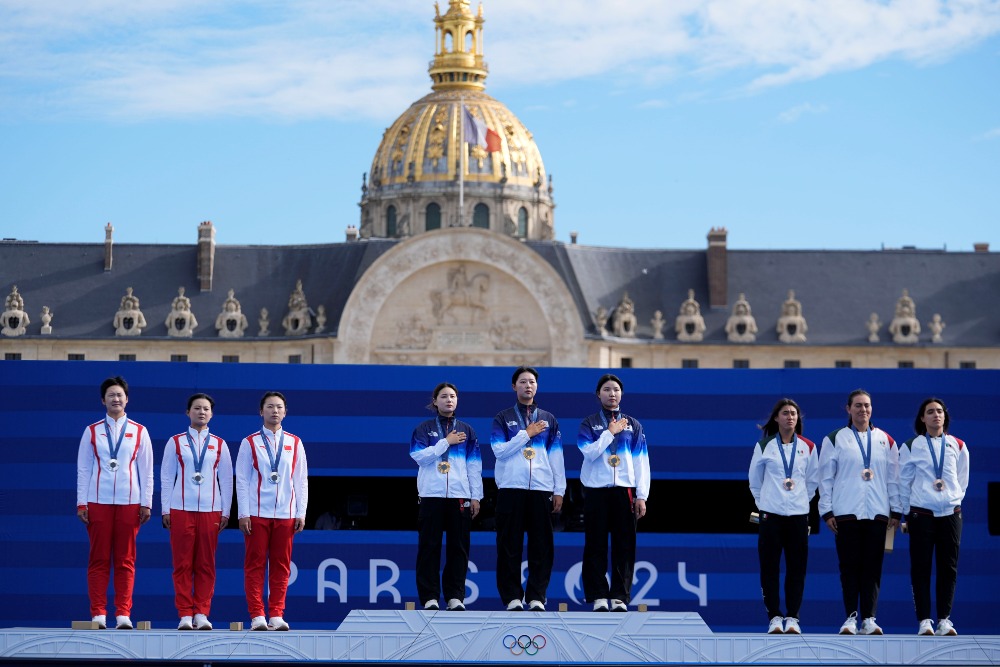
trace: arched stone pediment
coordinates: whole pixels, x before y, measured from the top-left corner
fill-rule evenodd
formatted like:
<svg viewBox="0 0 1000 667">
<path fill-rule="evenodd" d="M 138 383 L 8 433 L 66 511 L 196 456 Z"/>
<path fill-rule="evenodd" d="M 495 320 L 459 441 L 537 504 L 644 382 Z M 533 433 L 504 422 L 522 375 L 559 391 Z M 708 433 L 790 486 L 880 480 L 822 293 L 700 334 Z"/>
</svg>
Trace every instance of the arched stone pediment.
<svg viewBox="0 0 1000 667">
<path fill-rule="evenodd" d="M 338 331 L 337 363 L 401 363 L 419 365 L 507 365 L 523 363 L 554 366 L 581 366 L 587 364 L 583 334 L 576 306 L 561 277 L 544 259 L 518 241 L 476 228 L 453 228 L 416 236 L 387 251 L 365 272 L 346 302 Z"/>
</svg>

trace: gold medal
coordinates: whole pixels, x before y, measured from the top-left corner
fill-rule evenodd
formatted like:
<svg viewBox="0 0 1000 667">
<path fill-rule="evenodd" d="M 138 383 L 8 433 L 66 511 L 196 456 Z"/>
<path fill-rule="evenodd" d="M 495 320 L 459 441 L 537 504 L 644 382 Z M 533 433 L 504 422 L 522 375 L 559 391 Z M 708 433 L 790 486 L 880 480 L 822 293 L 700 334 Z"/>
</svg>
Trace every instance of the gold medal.
<svg viewBox="0 0 1000 667">
<path fill-rule="evenodd" d="M 616 454 L 612 454 L 608 457 L 607 461 L 609 465 L 614 468 L 618 466 L 621 462 L 621 458 Z"/>
<path fill-rule="evenodd" d="M 861 476 L 864 481 L 872 481 L 874 476 L 873 472 L 870 468 L 866 468 L 862 471 Z"/>
<path fill-rule="evenodd" d="M 437 469 L 439 473 L 444 474 L 449 473 L 451 466 L 449 462 L 445 461 L 440 461 L 437 465 Z"/>
<path fill-rule="evenodd" d="M 535 456 L 535 452 L 534 448 L 530 447 L 526 447 L 522 450 L 522 454 L 525 459 L 531 461 Z"/>
</svg>

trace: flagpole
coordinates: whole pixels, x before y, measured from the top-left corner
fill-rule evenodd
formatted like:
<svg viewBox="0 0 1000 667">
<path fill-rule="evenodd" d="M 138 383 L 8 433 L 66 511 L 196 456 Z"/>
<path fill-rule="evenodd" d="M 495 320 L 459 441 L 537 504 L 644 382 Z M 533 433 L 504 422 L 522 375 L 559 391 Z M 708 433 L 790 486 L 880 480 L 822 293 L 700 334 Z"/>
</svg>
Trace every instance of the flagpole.
<svg viewBox="0 0 1000 667">
<path fill-rule="evenodd" d="M 459 176 L 459 214 L 458 218 L 460 227 L 464 227 L 464 177 L 466 154 L 467 152 L 465 143 L 464 132 L 465 119 L 464 96 L 460 96 L 459 124 L 460 134 L 459 149 L 460 153 Z"/>
</svg>

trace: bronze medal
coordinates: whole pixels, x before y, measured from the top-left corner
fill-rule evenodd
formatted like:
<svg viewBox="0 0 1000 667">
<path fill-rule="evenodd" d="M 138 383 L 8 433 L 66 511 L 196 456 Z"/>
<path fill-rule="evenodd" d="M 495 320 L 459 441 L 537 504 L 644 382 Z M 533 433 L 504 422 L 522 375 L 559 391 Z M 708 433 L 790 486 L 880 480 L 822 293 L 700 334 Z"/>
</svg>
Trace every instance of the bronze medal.
<svg viewBox="0 0 1000 667">
<path fill-rule="evenodd" d="M 795 486 L 795 481 L 791 478 L 785 478 L 783 485 L 786 490 L 790 491 L 794 490 Z"/>
<path fill-rule="evenodd" d="M 934 481 L 934 488 L 939 492 L 943 491 L 945 487 L 945 482 L 941 479 L 939 478 Z"/>
<path fill-rule="evenodd" d="M 864 481 L 872 481 L 874 477 L 873 471 L 869 468 L 866 468 L 862 471 L 861 476 Z"/>
</svg>

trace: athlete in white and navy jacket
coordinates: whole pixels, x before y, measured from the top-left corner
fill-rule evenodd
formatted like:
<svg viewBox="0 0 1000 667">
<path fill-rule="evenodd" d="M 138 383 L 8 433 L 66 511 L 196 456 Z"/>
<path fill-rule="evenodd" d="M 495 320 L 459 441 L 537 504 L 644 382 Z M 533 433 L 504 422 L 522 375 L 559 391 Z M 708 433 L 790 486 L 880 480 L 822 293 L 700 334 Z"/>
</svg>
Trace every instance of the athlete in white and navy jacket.
<svg viewBox="0 0 1000 667">
<path fill-rule="evenodd" d="M 188 430 L 168 438 L 161 465 L 161 498 L 162 524 L 170 533 L 176 608 L 180 619 L 178 630 L 212 630 L 212 625 L 208 619 L 216 578 L 216 552 L 219 534 L 225 527 L 229 519 L 233 488 L 233 467 L 227 443 L 220 437 L 210 433 L 209 424 L 213 414 L 214 400 L 203 392 L 188 397 L 186 414 L 191 421 Z"/>
<path fill-rule="evenodd" d="M 912 591 L 920 634 L 930 634 L 934 632 L 931 616 L 931 576 L 933 558 L 937 559 L 937 635 L 957 635 L 950 618 L 955 592 L 962 526 L 961 505 L 969 484 L 969 449 L 964 441 L 948 433 L 950 418 L 943 400 L 929 397 L 922 402 L 914 422 L 914 430 L 919 434 L 900 447 L 900 502 L 907 521 L 910 549 Z"/>
<path fill-rule="evenodd" d="M 265 392 L 260 402 L 260 414 L 264 422 L 263 429 L 242 439 L 235 468 L 240 530 L 245 534 L 244 586 L 251 619 L 251 630 L 288 630 L 289 626 L 283 618 L 291 561 L 294 534 L 304 530 L 308 499 L 308 471 L 305 450 L 300 438 L 282 429 L 282 421 L 286 415 L 286 401 L 284 395 L 276 391 Z M 269 572 L 269 620 L 264 617 L 263 593 L 264 573 L 266 565 Z"/>
<path fill-rule="evenodd" d="M 442 586 L 449 610 L 463 610 L 470 545 L 471 521 L 478 515 L 483 493 L 481 454 L 476 433 L 470 425 L 457 419 L 458 390 L 453 384 L 443 382 L 435 387 L 429 407 L 437 416 L 418 425 L 411 436 L 410 455 L 419 466 L 417 482 L 420 502 L 418 516 L 418 549 L 415 574 L 419 598 L 426 609 L 438 609 Z M 440 570 L 442 538 L 447 535 L 447 546 L 444 570 Z"/>
<path fill-rule="evenodd" d="M 820 489 L 819 512 L 830 529 L 835 533 L 845 608 L 848 617 L 841 629 L 841 634 L 855 634 L 858 610 L 862 619 L 861 634 L 883 634 L 875 621 L 887 530 L 895 530 L 902 511 L 899 496 L 899 456 L 896 444 L 892 437 L 871 423 L 872 403 L 868 392 L 858 389 L 849 395 L 846 409 L 849 415 L 848 425 L 831 433 L 824 438 L 820 458 Z"/>
<path fill-rule="evenodd" d="M 762 428 L 764 434 L 754 447 L 748 474 L 749 487 L 759 512 L 758 551 L 762 594 L 769 621 L 768 633 L 800 634 L 799 615 L 803 596 L 808 553 L 808 518 L 810 503 L 819 486 L 819 454 L 813 442 L 802 436 L 803 418 L 798 404 L 790 398 L 783 398 L 776 403 L 767 422 Z M 780 590 L 780 563 L 783 551 L 786 563 L 785 589 L 787 613 L 781 613 Z"/>
<path fill-rule="evenodd" d="M 606 373 L 598 380 L 596 394 L 602 405 L 602 410 L 581 421 L 577 442 L 583 456 L 580 480 L 586 489 L 584 510 L 585 536 L 582 576 L 585 598 L 594 604 L 594 611 L 627 611 L 634 569 L 636 545 L 636 521 L 645 515 L 650 485 L 650 468 L 646 440 L 640 423 L 633 417 L 622 414 L 620 407 L 623 386 L 619 377 Z M 609 535 L 611 547 L 611 583 L 606 579 Z"/>
<path fill-rule="evenodd" d="M 529 609 L 543 610 L 553 562 L 553 538 L 550 514 L 561 510 L 566 484 L 561 435 L 557 421 L 551 413 L 538 408 L 534 401 L 537 390 L 538 373 L 534 368 L 520 367 L 512 374 L 512 387 L 518 400 L 515 406 L 501 411 L 494 419 L 491 431 L 491 447 L 496 458 L 495 478 L 498 488 L 496 512 L 497 534 L 497 582 L 499 595 L 509 610 L 523 609 L 522 598 L 529 600 Z M 528 536 L 528 577 L 526 589 L 521 586 L 521 556 L 525 532 Z"/>
<path fill-rule="evenodd" d="M 106 626 L 107 589 L 113 562 L 116 618 L 118 628 L 132 629 L 131 612 L 136 552 L 136 539 L 139 527 L 150 518 L 154 476 L 152 446 L 146 427 L 127 418 L 125 411 L 128 400 L 128 383 L 120 376 L 106 379 L 101 386 L 101 399 L 107 411 L 105 418 L 87 427 L 80 440 L 77 465 L 77 515 L 87 527 L 90 544 L 88 567 L 88 589 L 92 618 L 102 628 Z"/>
</svg>

